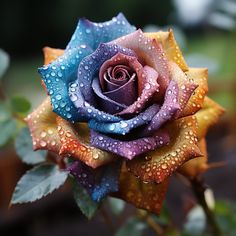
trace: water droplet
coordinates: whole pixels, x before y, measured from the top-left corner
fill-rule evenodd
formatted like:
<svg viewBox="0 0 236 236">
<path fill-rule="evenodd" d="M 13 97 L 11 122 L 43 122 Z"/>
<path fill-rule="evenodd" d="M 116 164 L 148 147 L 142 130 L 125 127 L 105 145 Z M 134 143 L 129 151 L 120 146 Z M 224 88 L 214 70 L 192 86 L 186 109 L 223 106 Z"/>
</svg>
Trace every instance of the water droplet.
<svg viewBox="0 0 236 236">
<path fill-rule="evenodd" d="M 45 131 L 41 132 L 41 135 L 39 135 L 43 138 L 46 137 L 47 133 Z"/>
<path fill-rule="evenodd" d="M 43 147 L 44 147 L 48 144 L 44 141 L 42 139 L 40 142 L 40 146 Z"/>
<path fill-rule="evenodd" d="M 128 125 L 126 122 L 122 121 L 120 123 L 120 127 L 122 128 L 126 128 Z"/>
<path fill-rule="evenodd" d="M 161 168 L 164 170 L 168 168 L 167 163 L 166 165 L 165 163 L 161 165 Z"/>
<path fill-rule="evenodd" d="M 61 100 L 62 98 L 62 97 L 59 93 L 58 96 L 57 94 L 55 98 L 58 100 Z"/>
</svg>

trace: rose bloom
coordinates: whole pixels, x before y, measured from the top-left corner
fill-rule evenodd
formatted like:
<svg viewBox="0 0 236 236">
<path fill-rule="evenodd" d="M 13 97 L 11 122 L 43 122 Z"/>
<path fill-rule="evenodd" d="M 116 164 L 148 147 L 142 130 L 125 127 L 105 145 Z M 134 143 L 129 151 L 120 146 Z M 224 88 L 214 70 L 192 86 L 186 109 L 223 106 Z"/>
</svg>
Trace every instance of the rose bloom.
<svg viewBox="0 0 236 236">
<path fill-rule="evenodd" d="M 110 21 L 102 23 L 94 23 L 82 18 L 65 50 L 44 47 L 45 65 L 38 69 L 42 79 L 42 83 L 48 95 L 44 102 L 32 113 L 26 119 L 32 135 L 34 150 L 43 149 L 51 151 L 59 155 L 65 162 L 70 173 L 88 192 L 94 201 L 99 201 L 108 194 L 118 197 L 139 207 L 156 213 L 160 212 L 161 205 L 167 188 L 169 176 L 177 171 L 189 177 L 193 177 L 208 169 L 205 138 L 208 128 L 217 121 L 218 117 L 223 113 L 223 109 L 207 96 L 207 68 L 189 68 L 184 59 L 174 37 L 172 30 L 166 32 L 144 33 L 129 24 L 123 15 L 119 14 Z"/>
</svg>

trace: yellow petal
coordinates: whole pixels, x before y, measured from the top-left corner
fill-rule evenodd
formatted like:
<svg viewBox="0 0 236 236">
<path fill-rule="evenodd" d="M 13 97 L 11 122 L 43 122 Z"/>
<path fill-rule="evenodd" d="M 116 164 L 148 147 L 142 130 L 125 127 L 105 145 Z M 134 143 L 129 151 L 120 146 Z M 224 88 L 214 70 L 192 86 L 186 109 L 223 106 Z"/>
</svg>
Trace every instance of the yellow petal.
<svg viewBox="0 0 236 236">
<path fill-rule="evenodd" d="M 160 212 L 167 189 L 168 185 L 168 179 L 159 184 L 155 183 L 145 183 L 143 182 L 125 169 L 122 169 L 120 176 L 119 183 L 119 191 L 112 195 L 115 197 L 123 199 L 123 200 L 132 204 L 139 208 L 147 210 L 156 214 L 160 214 Z"/>
<path fill-rule="evenodd" d="M 197 126 L 196 118 L 192 116 L 179 119 L 169 124 L 165 128 L 170 136 L 170 144 L 160 148 L 156 150 L 148 153 L 145 157 L 141 156 L 134 159 L 126 162 L 129 170 L 136 176 L 140 177 L 144 181 L 153 181 L 159 183 L 161 182 L 169 176 L 179 167 L 183 164 L 190 159 L 201 155 L 200 151 L 197 145 L 198 142 L 196 130 Z"/>
<path fill-rule="evenodd" d="M 193 178 L 206 171 L 209 167 L 207 163 L 208 159 L 207 153 L 207 149 L 206 142 L 205 138 L 202 138 L 198 145 L 200 150 L 201 150 L 202 156 L 200 157 L 195 158 L 188 161 L 182 166 L 178 169 L 179 172 L 187 177 L 192 178 Z"/>
<path fill-rule="evenodd" d="M 56 49 L 48 47 L 44 47 L 43 49 L 44 57 L 44 64 L 46 65 L 52 62 L 62 55 L 64 52 L 64 50 L 60 49 Z"/>
<path fill-rule="evenodd" d="M 181 51 L 175 39 L 173 31 L 171 29 L 167 32 L 164 32 L 162 31 L 150 33 L 145 33 L 145 35 L 149 37 L 154 39 L 162 44 L 163 48 L 164 51 L 169 61 L 174 61 L 183 71 L 187 71 L 188 69 L 188 67 L 185 61 Z"/>
<path fill-rule="evenodd" d="M 208 80 L 207 82 L 208 76 L 208 70 L 204 68 L 189 68 L 189 72 L 188 70 L 186 73 L 188 79 L 193 81 L 194 84 L 198 85 L 194 92 L 190 98 L 182 113 L 181 114 L 182 117 L 195 114 L 196 112 L 202 108 L 205 96 L 207 94 L 208 90 Z"/>
<path fill-rule="evenodd" d="M 115 160 L 116 159 L 114 155 L 105 151 L 92 147 L 89 143 L 89 130 L 87 124 L 81 123 L 74 125 L 65 120 L 60 117 L 57 117 L 58 129 L 59 134 L 61 138 L 61 143 L 62 143 L 60 151 L 60 155 L 68 155 L 73 158 L 78 159 L 82 161 L 87 165 L 93 168 L 96 168 L 100 166 Z"/>
<path fill-rule="evenodd" d="M 204 101 L 203 108 L 196 113 L 195 116 L 197 118 L 198 126 L 198 136 L 199 140 L 204 137 L 206 136 L 208 129 L 218 121 L 220 116 L 224 113 L 224 109 L 218 104 L 216 103 L 208 97 L 205 97 Z"/>
<path fill-rule="evenodd" d="M 49 96 L 46 99 L 37 109 L 27 116 L 27 118 L 25 119 L 28 124 L 32 137 L 34 150 L 42 149 L 52 151 L 58 153 L 61 145 L 60 138 L 57 131 L 57 124 L 56 119 L 57 115 L 52 111 L 52 109 Z"/>
</svg>

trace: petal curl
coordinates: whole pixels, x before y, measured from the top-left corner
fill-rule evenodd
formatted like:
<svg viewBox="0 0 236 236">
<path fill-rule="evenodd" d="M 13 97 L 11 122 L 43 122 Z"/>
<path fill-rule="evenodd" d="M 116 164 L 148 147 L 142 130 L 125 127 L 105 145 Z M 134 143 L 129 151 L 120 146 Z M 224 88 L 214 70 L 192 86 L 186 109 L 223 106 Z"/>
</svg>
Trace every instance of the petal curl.
<svg viewBox="0 0 236 236">
<path fill-rule="evenodd" d="M 68 171 L 75 177 L 78 182 L 86 188 L 88 192 L 91 196 L 94 201 L 99 202 L 108 194 L 114 192 L 118 191 L 118 183 L 120 171 L 121 163 L 120 161 L 116 161 L 105 166 L 96 169 L 92 169 L 81 162 L 80 161 L 76 161 L 67 167 Z"/>
<path fill-rule="evenodd" d="M 60 153 L 59 152 L 61 145 L 60 137 L 57 130 L 57 124 L 56 119 L 57 115 L 52 111 L 52 109 L 49 96 L 47 97 L 41 105 L 35 110 L 30 114 L 28 115 L 26 119 L 25 119 L 29 127 L 33 141 L 33 146 L 34 150 L 36 150 L 40 149 L 52 151 L 56 153 Z"/>
<path fill-rule="evenodd" d="M 135 32 L 123 37 L 117 39 L 111 42 L 112 43 L 117 44 L 123 47 L 128 48 L 134 51 L 138 56 L 142 63 L 143 61 L 145 65 L 147 65 L 151 67 L 157 71 L 159 76 L 158 77 L 157 82 L 160 86 L 160 90 L 158 94 L 160 98 L 161 98 L 169 83 L 169 74 L 168 63 L 163 50 L 161 44 L 154 39 L 150 39 L 149 37 L 145 36 L 143 32 L 140 30 L 135 31 Z"/>
<path fill-rule="evenodd" d="M 133 174 L 139 178 L 144 181 L 151 182 L 153 181 L 159 183 L 161 182 L 169 176 L 180 166 L 191 158 L 198 157 L 202 155 L 197 145 L 198 141 L 197 136 L 197 122 L 195 117 L 190 116 L 183 118 L 179 119 L 165 126 L 170 135 L 170 141 L 169 145 L 162 147 L 155 151 L 149 153 L 145 156 L 141 156 L 130 161 L 126 162 L 128 168 Z"/>
<path fill-rule="evenodd" d="M 191 96 L 184 109 L 181 113 L 180 116 L 182 117 L 195 114 L 196 112 L 202 108 L 204 101 L 204 99 L 208 91 L 208 84 L 207 80 L 208 76 L 208 70 L 204 68 L 189 68 L 189 71 L 185 72 L 187 76 L 188 79 L 193 81 L 194 84 L 198 85 L 194 92 Z"/>
<path fill-rule="evenodd" d="M 81 124 L 74 125 L 65 120 L 60 117 L 57 117 L 58 130 L 61 140 L 61 146 L 59 154 L 62 155 L 70 155 L 72 158 L 81 160 L 83 162 L 87 165 L 93 168 L 96 168 L 100 166 L 115 160 L 115 158 L 112 154 L 93 147 L 89 143 L 89 130 L 86 124 Z"/>
<path fill-rule="evenodd" d="M 215 124 L 218 120 L 220 116 L 224 113 L 224 109 L 218 104 L 208 97 L 205 97 L 204 101 L 203 108 L 197 112 L 194 116 L 196 117 L 198 124 L 198 134 L 197 132 L 199 139 L 200 139 L 205 137 L 209 128 Z"/>
<path fill-rule="evenodd" d="M 141 138 L 130 141 L 123 141 L 116 139 L 110 137 L 103 134 L 92 131 L 91 132 L 91 144 L 96 147 L 100 149 L 108 151 L 131 160 L 132 159 L 136 156 L 151 151 L 168 144 L 169 142 L 169 136 L 166 132 L 160 131 L 154 134 L 153 136 Z"/>
<path fill-rule="evenodd" d="M 188 67 L 185 61 L 181 51 L 175 39 L 174 34 L 172 29 L 171 28 L 168 32 L 158 31 L 160 32 L 145 33 L 146 36 L 150 38 L 154 39 L 162 44 L 164 52 L 165 52 L 166 56 L 169 61 L 174 61 L 183 71 L 187 71 L 188 69 Z"/>
<path fill-rule="evenodd" d="M 125 17 L 122 13 L 119 13 L 118 15 L 111 20 L 103 23 L 95 23 L 88 20 L 84 18 L 80 19 L 80 20 L 76 29 L 70 41 L 67 46 L 67 50 L 78 46 L 79 45 L 84 44 L 89 46 L 94 50 L 98 47 L 100 43 L 103 43 L 108 42 L 122 36 L 130 33 L 134 31 L 135 27 L 129 24 Z"/>
<path fill-rule="evenodd" d="M 169 64 L 170 72 L 170 76 L 171 80 L 173 80 L 177 83 L 179 90 L 178 98 L 178 102 L 180 106 L 180 108 L 175 116 L 175 118 L 177 118 L 181 116 L 181 112 L 183 111 L 191 96 L 197 87 L 198 85 L 194 83 L 191 79 L 186 76 L 185 74 L 177 64 L 173 62 L 170 62 Z"/>
<path fill-rule="evenodd" d="M 134 205 L 138 208 L 144 209 L 148 211 L 152 212 L 156 214 L 160 214 L 161 209 L 166 193 L 168 185 L 168 179 L 159 184 L 153 183 L 145 183 L 141 180 L 137 178 L 131 173 L 124 169 L 122 169 L 119 180 L 119 191 L 116 193 L 112 194 L 113 197 L 121 198 L 121 199 Z"/>
<path fill-rule="evenodd" d="M 203 173 L 209 169 L 209 166 L 207 162 L 208 161 L 207 148 L 206 142 L 205 138 L 203 138 L 199 141 L 198 145 L 200 150 L 203 155 L 201 157 L 195 158 L 192 159 L 183 164 L 178 170 L 180 173 L 190 178 L 192 178 L 196 177 L 200 174 Z"/>
<path fill-rule="evenodd" d="M 92 52 L 90 48 L 82 46 L 82 47 L 73 48 L 72 50 L 68 50 L 61 56 L 50 64 L 42 67 L 38 70 L 46 86 L 51 99 L 51 103 L 54 111 L 60 116 L 68 120 L 72 121 L 76 121 L 79 119 L 79 115 L 74 105 L 71 101 L 68 95 L 68 87 L 70 82 L 76 80 L 77 70 L 79 64 L 82 59 L 86 56 Z"/>
</svg>

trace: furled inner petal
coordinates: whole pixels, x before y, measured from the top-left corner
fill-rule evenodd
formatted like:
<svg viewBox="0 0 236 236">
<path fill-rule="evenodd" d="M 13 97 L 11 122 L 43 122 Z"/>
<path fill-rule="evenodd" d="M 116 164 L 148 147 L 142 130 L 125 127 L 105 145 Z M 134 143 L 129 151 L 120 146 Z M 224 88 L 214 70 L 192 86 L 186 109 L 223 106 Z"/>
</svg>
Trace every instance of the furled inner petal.
<svg viewBox="0 0 236 236">
<path fill-rule="evenodd" d="M 100 149 L 108 151 L 131 160 L 132 159 L 136 156 L 157 149 L 157 148 L 168 144 L 169 140 L 169 136 L 168 136 L 167 132 L 164 132 L 160 131 L 154 134 L 153 136 L 141 138 L 130 141 L 123 141 L 115 139 L 100 133 L 94 132 L 96 131 L 91 131 L 91 144 L 96 147 Z"/>
<path fill-rule="evenodd" d="M 142 64 L 147 65 L 151 67 L 156 70 L 159 76 L 158 77 L 157 82 L 160 86 L 160 91 L 157 95 L 157 99 L 161 100 L 168 86 L 170 78 L 169 77 L 169 73 L 168 62 L 167 60 L 161 44 L 154 39 L 150 39 L 150 38 L 144 35 L 144 33 L 140 30 L 135 31 L 135 32 L 125 36 L 117 39 L 111 42 L 111 44 L 117 44 L 123 47 L 128 48 L 134 51 L 137 55 Z"/>
</svg>

